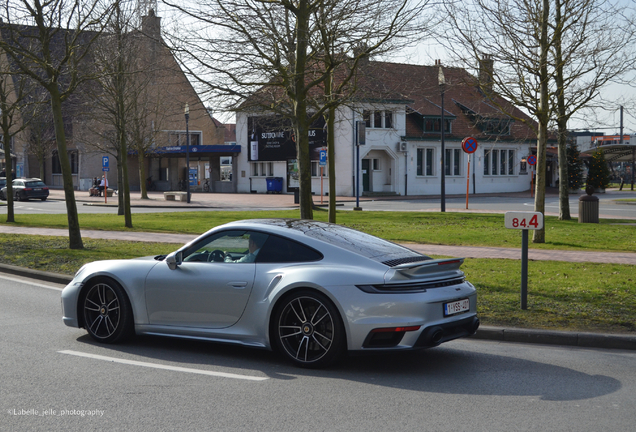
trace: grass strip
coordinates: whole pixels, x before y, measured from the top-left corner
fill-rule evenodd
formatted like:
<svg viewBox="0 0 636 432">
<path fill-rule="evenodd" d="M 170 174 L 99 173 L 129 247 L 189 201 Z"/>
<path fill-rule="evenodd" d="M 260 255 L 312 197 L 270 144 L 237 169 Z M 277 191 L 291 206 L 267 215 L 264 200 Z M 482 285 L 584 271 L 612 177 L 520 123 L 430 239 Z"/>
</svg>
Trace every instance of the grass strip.
<svg viewBox="0 0 636 432">
<path fill-rule="evenodd" d="M 336 213 L 338 223 L 399 243 L 409 243 L 501 247 L 521 247 L 521 231 L 504 228 L 504 214 L 417 212 L 380 212 L 368 211 L 362 212 L 340 211 Z M 133 215 L 133 229 L 125 229 L 123 216 L 108 214 L 79 214 L 81 229 L 90 229 L 119 231 L 181 233 L 200 234 L 218 225 L 235 220 L 254 218 L 299 218 L 298 210 L 258 211 L 224 212 L 220 211 L 141 213 Z M 541 244 L 530 243 L 530 248 L 540 249 L 621 252 L 636 252 L 636 227 L 633 220 L 602 219 L 599 224 L 581 224 L 576 220 L 562 221 L 548 215 L 545 219 L 546 242 Z M 67 229 L 67 218 L 65 214 L 55 215 L 16 215 L 16 226 L 42 227 Z M 327 221 L 327 212 L 320 209 L 314 212 L 314 219 Z"/>
<path fill-rule="evenodd" d="M 478 311 L 483 324 L 489 325 L 598 332 L 612 332 L 619 333 L 636 331 L 636 266 L 630 265 L 533 261 L 529 262 L 528 297 L 528 310 L 520 310 L 520 262 L 516 260 L 494 259 L 466 259 L 462 269 L 478 291 Z M 173 244 L 84 239 L 85 250 L 69 250 L 67 238 L 58 237 L 19 235 L 0 235 L 0 262 L 46 271 L 72 275 L 84 264 L 95 260 L 136 257 L 169 253 L 179 247 Z"/>
</svg>

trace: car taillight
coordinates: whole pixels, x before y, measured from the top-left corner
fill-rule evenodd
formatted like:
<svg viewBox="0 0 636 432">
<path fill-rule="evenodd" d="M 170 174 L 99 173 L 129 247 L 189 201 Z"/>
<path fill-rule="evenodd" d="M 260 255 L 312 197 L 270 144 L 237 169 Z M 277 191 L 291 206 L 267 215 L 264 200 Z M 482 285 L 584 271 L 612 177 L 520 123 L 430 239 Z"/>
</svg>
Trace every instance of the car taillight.
<svg viewBox="0 0 636 432">
<path fill-rule="evenodd" d="M 381 328 L 377 328 L 372 330 L 372 333 L 387 332 L 402 332 L 415 331 L 419 330 L 421 326 L 409 326 L 407 327 L 401 327 Z"/>
<path fill-rule="evenodd" d="M 22 190 L 27 191 L 32 191 L 32 188 L 25 188 Z"/>
</svg>

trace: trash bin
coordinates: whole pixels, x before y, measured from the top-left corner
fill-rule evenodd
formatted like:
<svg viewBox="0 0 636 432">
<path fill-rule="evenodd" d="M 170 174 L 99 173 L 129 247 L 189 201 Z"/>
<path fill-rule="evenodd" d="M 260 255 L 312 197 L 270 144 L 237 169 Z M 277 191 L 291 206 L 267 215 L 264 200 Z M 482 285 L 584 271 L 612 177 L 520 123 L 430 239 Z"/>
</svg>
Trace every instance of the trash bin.
<svg viewBox="0 0 636 432">
<path fill-rule="evenodd" d="M 268 177 L 267 179 L 266 177 L 267 187 L 267 193 L 281 193 L 282 191 L 282 186 L 283 178 L 279 177 Z"/>
<path fill-rule="evenodd" d="M 599 201 L 598 197 L 592 195 L 594 189 L 588 186 L 586 189 L 586 195 L 579 197 L 579 208 L 578 223 L 599 223 Z"/>
</svg>

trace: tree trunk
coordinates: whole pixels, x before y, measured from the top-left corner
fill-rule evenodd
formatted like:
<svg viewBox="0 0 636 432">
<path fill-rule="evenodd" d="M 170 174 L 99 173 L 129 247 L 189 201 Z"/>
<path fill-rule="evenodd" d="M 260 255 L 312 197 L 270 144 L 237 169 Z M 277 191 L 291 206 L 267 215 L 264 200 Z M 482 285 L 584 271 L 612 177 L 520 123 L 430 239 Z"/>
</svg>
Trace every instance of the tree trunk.
<svg viewBox="0 0 636 432">
<path fill-rule="evenodd" d="M 5 167 L 6 175 L 5 173 L 6 183 L 7 215 L 6 221 L 11 223 L 15 222 L 14 205 L 12 183 L 12 160 L 10 155 L 10 151 L 5 151 Z"/>
<path fill-rule="evenodd" d="M 537 114 L 539 126 L 539 130 L 537 146 L 537 166 L 536 164 L 537 175 L 534 211 L 537 212 L 545 213 L 545 196 L 547 156 L 546 158 L 549 114 L 549 107 L 548 86 L 549 82 L 548 65 L 548 54 L 550 46 L 548 40 L 549 0 L 543 0 L 543 6 L 541 24 L 540 47 L 540 106 Z M 545 225 L 542 229 L 533 231 L 533 243 L 545 243 Z"/>
<path fill-rule="evenodd" d="M 145 167 L 145 159 L 143 150 L 139 149 L 138 152 L 138 159 L 139 169 L 140 183 L 141 199 L 149 199 L 147 193 L 146 183 L 146 179 L 147 175 Z"/>
<path fill-rule="evenodd" d="M 300 0 L 297 7 L 296 40 L 296 55 L 294 67 L 295 71 L 292 90 L 296 96 L 293 104 L 294 116 L 294 128 L 296 136 L 299 177 L 299 191 L 300 219 L 313 219 L 313 201 L 311 193 L 311 164 L 309 150 L 309 125 L 307 113 L 307 95 L 305 77 L 307 60 L 308 32 L 310 16 L 308 0 Z"/>
<path fill-rule="evenodd" d="M 571 220 L 569 201 L 569 181 L 567 153 L 567 118 L 565 102 L 565 97 L 562 46 L 562 37 L 563 25 L 561 11 L 561 0 L 556 0 L 555 7 L 555 17 L 556 25 L 554 42 L 555 48 L 555 78 L 557 94 L 557 113 L 558 135 L 558 152 L 559 174 L 559 220 Z"/>
<path fill-rule="evenodd" d="M 83 249 L 83 244 L 81 236 L 78 215 L 75 198 L 70 162 L 68 156 L 64 127 L 61 100 L 56 82 L 48 89 L 51 96 L 51 103 L 59 160 L 62 172 L 69 232 L 69 249 Z"/>
</svg>

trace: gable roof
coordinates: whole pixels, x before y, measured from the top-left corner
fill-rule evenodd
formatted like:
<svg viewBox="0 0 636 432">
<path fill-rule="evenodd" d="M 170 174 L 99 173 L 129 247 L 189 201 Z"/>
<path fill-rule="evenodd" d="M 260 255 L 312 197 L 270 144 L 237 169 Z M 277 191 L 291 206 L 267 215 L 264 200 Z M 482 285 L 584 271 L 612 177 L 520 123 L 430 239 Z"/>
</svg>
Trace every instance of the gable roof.
<svg viewBox="0 0 636 432">
<path fill-rule="evenodd" d="M 532 127 L 524 123 L 536 124 L 531 118 L 507 100 L 496 95 L 486 96 L 480 89 L 476 78 L 463 69 L 452 67 L 442 67 L 446 83 L 444 91 L 444 115 L 453 122 L 451 132 L 445 135 L 450 139 L 471 136 L 481 141 L 517 141 L 536 140 L 536 135 Z M 359 90 L 355 98 L 357 101 L 372 103 L 404 103 L 407 107 L 407 122 L 405 139 L 439 139 L 440 133 L 424 133 L 422 125 L 424 118 L 439 118 L 441 114 L 441 90 L 438 83 L 439 65 L 429 66 L 370 61 L 359 68 L 357 83 Z M 489 133 L 489 127 L 510 124 L 510 134 Z"/>
</svg>

